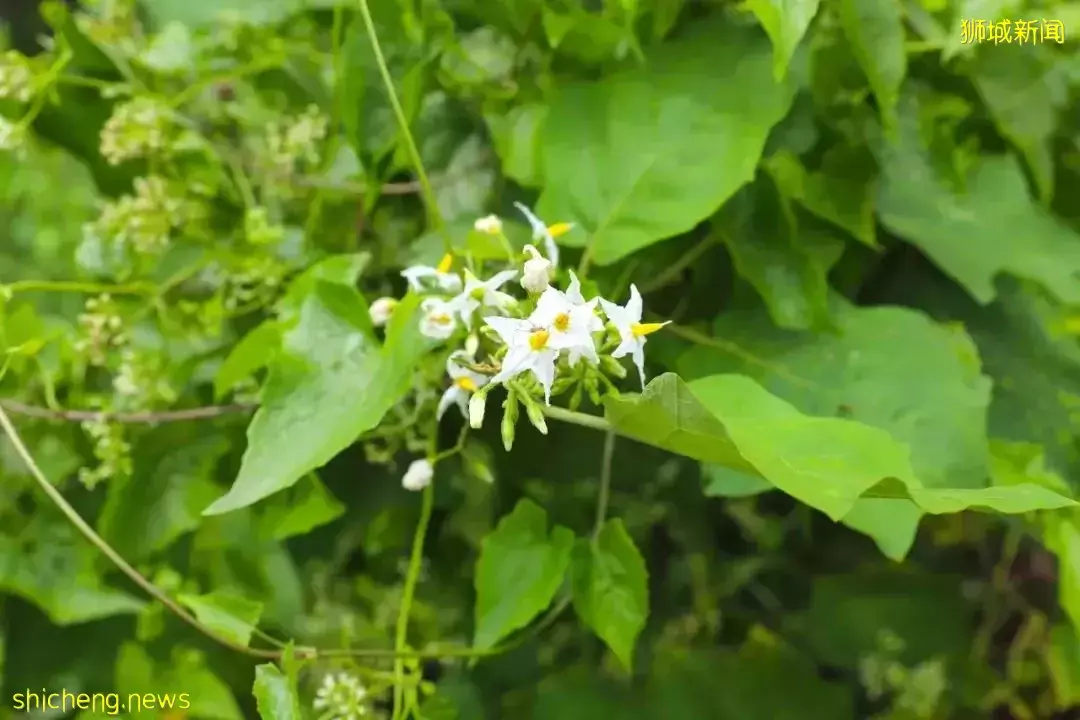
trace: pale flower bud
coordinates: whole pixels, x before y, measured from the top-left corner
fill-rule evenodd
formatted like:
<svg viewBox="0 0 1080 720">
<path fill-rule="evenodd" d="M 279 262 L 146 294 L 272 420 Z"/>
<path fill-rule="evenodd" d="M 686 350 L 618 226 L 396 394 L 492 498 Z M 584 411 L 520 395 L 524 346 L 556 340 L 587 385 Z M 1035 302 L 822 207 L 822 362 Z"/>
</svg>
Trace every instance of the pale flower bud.
<svg viewBox="0 0 1080 720">
<path fill-rule="evenodd" d="M 474 229 L 480 232 L 493 235 L 496 235 L 502 232 L 502 222 L 498 216 L 492 214 L 474 221 Z"/>
<path fill-rule="evenodd" d="M 479 347 L 479 338 L 476 333 L 472 333 L 466 338 L 465 345 L 465 351 L 468 356 L 475 357 Z"/>
<path fill-rule="evenodd" d="M 381 297 L 373 302 L 369 309 L 369 315 L 374 326 L 380 327 L 386 324 L 389 320 L 398 302 L 396 299 L 388 297 Z"/>
<path fill-rule="evenodd" d="M 469 422 L 472 429 L 481 429 L 485 413 L 486 405 L 486 392 L 481 391 L 475 393 L 470 397 L 468 407 Z"/>
<path fill-rule="evenodd" d="M 430 462 L 425 459 L 420 459 L 411 463 L 404 475 L 402 479 L 402 485 L 406 490 L 413 491 L 418 491 L 427 487 L 430 483 L 433 477 L 433 468 Z"/>
<path fill-rule="evenodd" d="M 524 263 L 523 274 L 520 284 L 529 293 L 537 294 L 541 293 L 549 286 L 552 272 L 552 264 L 539 253 L 536 248 L 531 245 L 525 245 L 524 250 L 531 258 Z"/>
</svg>

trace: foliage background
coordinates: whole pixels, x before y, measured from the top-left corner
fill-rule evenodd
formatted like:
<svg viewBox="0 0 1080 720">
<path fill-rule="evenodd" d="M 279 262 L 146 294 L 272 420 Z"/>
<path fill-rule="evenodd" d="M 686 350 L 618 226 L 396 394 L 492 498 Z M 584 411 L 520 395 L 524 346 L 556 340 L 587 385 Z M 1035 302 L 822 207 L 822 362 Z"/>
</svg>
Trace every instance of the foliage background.
<svg viewBox="0 0 1080 720">
<path fill-rule="evenodd" d="M 327 0 L 240 2 L 150 0 L 41 6 L 46 23 L 21 10 L 11 40 L 33 58 L 39 104 L 0 99 L 3 116 L 32 119 L 28 138 L 0 159 L 5 407 L 49 480 L 110 545 L 165 592 L 246 648 L 253 626 L 303 647 L 393 650 L 402 606 L 409 607 L 408 645 L 434 657 L 405 665 L 377 657 L 321 656 L 270 666 L 208 639 L 148 598 L 77 532 L 35 483 L 10 441 L 0 455 L 0 715 L 19 689 L 192 693 L 191 718 L 319 717 L 312 701 L 326 672 L 351 672 L 373 688 L 377 712 L 403 717 L 404 696 L 425 680 L 415 717 L 436 718 L 901 718 L 1067 717 L 1080 708 L 1080 511 L 1057 498 L 1076 492 L 1080 352 L 1076 340 L 1080 285 L 1080 4 L 869 0 L 621 0 L 377 0 L 372 21 L 433 189 L 429 209 L 356 2 Z M 606 407 L 618 431 L 666 450 L 585 428 L 551 421 L 546 438 L 522 423 L 512 452 L 504 452 L 493 420 L 437 471 L 422 565 L 409 562 L 425 501 L 399 486 L 405 465 L 425 448 L 410 413 L 431 399 L 414 392 L 383 420 L 372 399 L 381 368 L 333 366 L 343 346 L 301 318 L 294 349 L 321 369 L 330 401 L 356 410 L 337 428 L 289 426 L 260 442 L 290 487 L 231 513 L 201 515 L 238 477 L 250 412 L 231 407 L 194 422 L 80 424 L 66 409 L 135 413 L 253 402 L 281 336 L 272 319 L 296 318 L 319 280 L 362 289 L 365 298 L 402 294 L 401 268 L 439 259 L 443 234 L 476 251 L 475 218 L 495 211 L 518 247 L 528 237 L 512 202 L 536 203 L 541 217 L 578 223 L 563 252 L 605 297 L 621 300 L 632 281 L 671 329 L 650 339 L 650 374 L 679 373 L 655 381 L 645 402 L 626 397 Z M 482 542 L 510 512 L 542 527 L 501 535 L 525 546 L 485 555 L 494 596 L 527 615 L 500 637 L 552 609 L 493 656 L 452 658 L 473 639 Z M 101 220 L 102 203 L 132 193 L 135 177 L 160 176 L 193 203 L 189 213 L 141 216 L 169 242 L 131 252 Z M 563 575 L 544 564 L 563 531 L 584 538 L 603 528 L 613 594 L 601 613 L 558 591 Z M 100 152 L 107 121 L 128 96 L 163 99 L 181 121 L 149 157 L 113 164 Z M 961 45 L 960 21 L 1060 18 L 1065 43 Z M 108 287 L 128 340 L 95 365 L 85 302 Z M 270 140 L 311 107 L 329 123 L 288 154 Z M 907 461 L 926 492 L 867 491 Z M 422 390 L 440 382 L 441 367 L 421 364 Z M 113 140 L 139 144 L 138 123 L 119 130 Z M 415 599 L 404 600 L 409 566 L 418 568 Z M 734 456 L 718 438 L 717 421 L 738 441 Z M 441 446 L 454 445 L 457 419 L 443 424 Z M 806 417 L 846 418 L 852 425 L 808 425 Z M 35 35 L 48 29 L 56 45 L 41 55 Z M 537 570 L 536 585 L 521 584 L 518 567 Z M 714 379 L 734 372 L 757 384 Z"/>
</svg>

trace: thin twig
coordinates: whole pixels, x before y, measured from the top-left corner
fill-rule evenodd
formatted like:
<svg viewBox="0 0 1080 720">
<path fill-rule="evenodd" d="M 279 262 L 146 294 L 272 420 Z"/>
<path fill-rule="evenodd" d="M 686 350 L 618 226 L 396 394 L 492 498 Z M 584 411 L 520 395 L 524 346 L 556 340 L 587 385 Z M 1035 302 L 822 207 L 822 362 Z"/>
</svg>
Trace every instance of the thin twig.
<svg viewBox="0 0 1080 720">
<path fill-rule="evenodd" d="M 53 409 L 26 404 L 15 400 L 5 399 L 0 401 L 0 407 L 13 414 L 42 419 L 67 422 L 104 421 L 125 424 L 152 424 L 209 419 L 236 413 L 253 412 L 257 406 L 253 404 L 233 404 L 160 411 L 118 412 L 72 409 Z"/>
<path fill-rule="evenodd" d="M 616 436 L 615 430 L 609 430 L 606 434 L 603 449 L 599 491 L 598 496 L 595 521 L 592 536 L 594 543 L 598 538 L 606 520 L 610 496 L 610 489 L 612 474 L 612 466 Z"/>
</svg>

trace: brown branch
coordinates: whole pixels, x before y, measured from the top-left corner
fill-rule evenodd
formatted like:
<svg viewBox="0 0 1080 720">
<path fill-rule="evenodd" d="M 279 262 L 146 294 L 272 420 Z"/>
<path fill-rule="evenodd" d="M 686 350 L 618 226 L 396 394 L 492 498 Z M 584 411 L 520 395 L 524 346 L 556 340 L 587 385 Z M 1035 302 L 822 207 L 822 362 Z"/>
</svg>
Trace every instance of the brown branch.
<svg viewBox="0 0 1080 720">
<path fill-rule="evenodd" d="M 208 419 L 235 413 L 252 412 L 257 406 L 253 404 L 235 404 L 201 407 L 163 411 L 145 411 L 129 413 L 71 409 L 60 409 L 56 410 L 5 399 L 0 401 L 0 407 L 12 413 L 29 417 L 64 422 L 98 421 L 102 420 L 125 424 L 153 424 Z"/>
</svg>

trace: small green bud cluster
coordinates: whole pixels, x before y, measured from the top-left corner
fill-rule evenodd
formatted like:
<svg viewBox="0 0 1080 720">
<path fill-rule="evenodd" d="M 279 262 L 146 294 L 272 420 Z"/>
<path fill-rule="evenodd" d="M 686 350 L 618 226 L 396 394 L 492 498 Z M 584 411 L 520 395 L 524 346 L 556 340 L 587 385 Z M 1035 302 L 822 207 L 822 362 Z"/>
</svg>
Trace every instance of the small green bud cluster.
<svg viewBox="0 0 1080 720">
<path fill-rule="evenodd" d="M 90 437 L 94 445 L 94 455 L 98 462 L 98 466 L 94 468 L 81 468 L 79 472 L 79 481 L 88 489 L 93 489 L 98 483 L 112 477 L 131 475 L 132 470 L 131 447 L 124 437 L 122 426 L 100 419 L 82 422 L 82 427 Z"/>
<path fill-rule="evenodd" d="M 85 231 L 116 243 L 119 249 L 129 249 L 137 255 L 147 255 L 158 254 L 167 247 L 172 233 L 195 220 L 201 213 L 201 207 L 175 191 L 173 186 L 161 176 L 152 175 L 134 180 L 134 195 L 126 195 L 103 206 L 101 215 L 96 221 L 87 225 Z"/>
<path fill-rule="evenodd" d="M 85 304 L 85 312 L 78 317 L 81 335 L 74 345 L 76 352 L 83 354 L 91 365 L 104 366 L 107 362 L 109 350 L 124 345 L 127 341 L 123 320 L 108 293 L 95 298 L 88 299 Z"/>
</svg>

